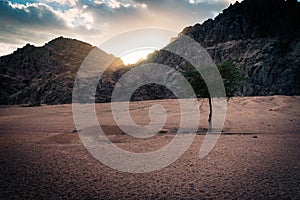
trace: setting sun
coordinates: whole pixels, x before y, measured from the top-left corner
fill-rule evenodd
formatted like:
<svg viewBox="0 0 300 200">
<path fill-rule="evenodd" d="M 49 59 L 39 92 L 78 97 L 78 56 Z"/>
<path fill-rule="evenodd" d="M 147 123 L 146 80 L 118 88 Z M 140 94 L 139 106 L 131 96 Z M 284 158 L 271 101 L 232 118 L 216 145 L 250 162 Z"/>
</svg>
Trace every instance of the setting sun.
<svg viewBox="0 0 300 200">
<path fill-rule="evenodd" d="M 151 48 L 146 48 L 148 49 L 141 48 L 143 49 L 137 49 L 127 52 L 122 55 L 121 56 L 122 61 L 127 65 L 130 64 L 134 64 L 140 60 L 142 59 L 146 59 L 147 55 L 153 52 L 154 52 L 155 49 Z"/>
</svg>

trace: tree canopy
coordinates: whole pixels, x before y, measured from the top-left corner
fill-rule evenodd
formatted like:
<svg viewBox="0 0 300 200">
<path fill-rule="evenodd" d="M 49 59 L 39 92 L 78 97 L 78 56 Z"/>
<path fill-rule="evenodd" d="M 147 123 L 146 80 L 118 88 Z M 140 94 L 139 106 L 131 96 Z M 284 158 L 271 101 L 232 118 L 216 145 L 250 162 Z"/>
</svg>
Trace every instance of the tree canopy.
<svg viewBox="0 0 300 200">
<path fill-rule="evenodd" d="M 238 88 L 240 87 L 241 83 L 244 79 L 240 76 L 240 70 L 238 66 L 232 61 L 228 61 L 220 64 L 217 67 L 219 71 L 223 81 L 227 99 L 228 99 L 234 96 Z M 212 130 L 212 116 L 213 118 L 212 112 L 213 114 L 212 105 L 212 98 L 209 93 L 207 86 L 203 78 L 198 72 L 193 69 L 189 70 L 190 68 L 186 68 L 188 69 L 183 74 L 187 79 L 193 88 L 198 98 L 199 97 L 204 98 L 208 98 L 209 100 L 209 109 L 210 111 L 208 119 L 209 125 L 209 132 L 213 131 Z M 209 70 L 209 67 L 206 67 L 207 70 Z"/>
<path fill-rule="evenodd" d="M 217 67 L 221 75 L 226 93 L 226 97 L 229 98 L 233 97 L 240 86 L 243 79 L 240 75 L 240 70 L 238 66 L 232 61 L 227 61 L 218 65 Z M 188 70 L 183 73 L 183 74 L 187 79 L 193 88 L 197 96 L 197 97 L 206 98 L 210 98 L 209 92 L 207 87 L 202 77 L 197 71 L 193 70 Z"/>
</svg>

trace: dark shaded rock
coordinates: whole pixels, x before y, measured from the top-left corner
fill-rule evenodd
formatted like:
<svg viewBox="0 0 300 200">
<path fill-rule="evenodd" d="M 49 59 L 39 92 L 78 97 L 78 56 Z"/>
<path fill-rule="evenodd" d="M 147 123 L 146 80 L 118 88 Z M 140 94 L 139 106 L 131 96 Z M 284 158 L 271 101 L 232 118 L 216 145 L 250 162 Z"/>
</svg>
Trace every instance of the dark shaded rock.
<svg viewBox="0 0 300 200">
<path fill-rule="evenodd" d="M 202 25 L 193 27 L 185 30 L 184 33 L 192 37 L 202 44 L 207 49 L 214 60 L 218 63 L 228 60 L 234 60 L 239 65 L 244 66 L 242 73 L 247 80 L 245 84 L 240 88 L 239 94 L 248 96 L 257 95 L 272 95 L 276 94 L 283 95 L 300 95 L 300 89 L 299 79 L 300 75 L 300 5 L 297 1 L 272 0 L 266 0 L 262 1 L 256 0 L 245 0 L 244 2 L 233 5 L 227 9 L 213 21 L 206 22 Z"/>
<path fill-rule="evenodd" d="M 209 19 L 202 24 L 198 24 L 185 28 L 182 33 L 192 38 L 198 42 L 206 49 L 217 64 L 231 60 L 240 66 L 241 74 L 246 80 L 239 90 L 236 94 L 248 96 L 259 95 L 300 95 L 300 23 L 300 4 L 295 0 L 291 0 L 287 1 L 283 0 L 245 0 L 241 3 L 232 4 L 213 20 Z M 162 50 L 152 54 L 146 62 L 156 62 L 162 64 L 168 65 L 175 68 L 180 66 L 181 70 L 186 70 L 191 67 L 187 61 L 177 56 Z"/>
<path fill-rule="evenodd" d="M 17 50 L 12 54 L 0 58 L 0 104 L 27 104 L 31 106 L 38 106 L 41 104 L 55 104 L 72 103 L 72 94 L 74 82 L 79 68 L 85 57 L 95 48 L 89 44 L 77 40 L 60 37 L 53 40 L 41 47 L 36 47 L 29 44 Z M 102 95 L 111 94 L 112 88 L 107 86 L 112 84 L 109 80 L 109 76 L 115 76 L 107 72 L 102 89 L 105 92 L 98 91 L 99 99 Z M 122 61 L 116 58 L 115 65 L 123 65 Z M 104 51 L 103 55 L 108 55 Z M 108 101 L 106 97 L 104 101 Z"/>
</svg>

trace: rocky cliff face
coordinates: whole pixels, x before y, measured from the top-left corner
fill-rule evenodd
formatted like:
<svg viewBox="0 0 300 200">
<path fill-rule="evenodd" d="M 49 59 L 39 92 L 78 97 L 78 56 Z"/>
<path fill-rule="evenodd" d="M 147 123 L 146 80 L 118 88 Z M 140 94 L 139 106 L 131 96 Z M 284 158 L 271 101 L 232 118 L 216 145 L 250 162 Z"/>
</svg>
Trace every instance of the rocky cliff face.
<svg viewBox="0 0 300 200">
<path fill-rule="evenodd" d="M 293 41 L 280 38 L 260 38 L 258 39 L 236 40 L 218 44 L 214 47 L 208 47 L 207 49 L 217 63 L 229 60 L 234 60 L 238 65 L 242 66 L 241 74 L 247 79 L 238 92 L 238 94 L 249 96 L 276 95 L 300 95 L 300 84 L 299 80 L 300 74 L 300 40 L 296 39 Z"/>
<path fill-rule="evenodd" d="M 213 20 L 209 19 L 204 23 L 185 28 L 182 33 L 192 38 L 199 43 L 206 49 L 217 64 L 229 60 L 234 61 L 240 67 L 241 75 L 247 79 L 236 95 L 300 95 L 300 4 L 295 0 L 244 0 L 244 2 L 231 5 Z M 10 55 L 0 57 L 0 104 L 23 104 L 38 105 L 42 103 L 51 104 L 72 103 L 72 92 L 76 75 L 79 68 L 84 59 L 93 49 L 92 45 L 75 40 L 60 37 L 51 41 L 42 47 L 35 47 L 29 44 Z M 98 51 L 104 56 L 112 57 L 116 60 L 111 69 L 104 74 L 96 92 L 96 102 L 105 102 L 109 101 L 116 82 L 128 69 L 120 60 L 100 50 Z M 180 71 L 188 70 L 191 66 L 185 59 L 163 50 L 150 54 L 144 63 L 158 63 L 170 66 Z M 174 98 L 174 94 L 162 86 L 149 84 L 138 89 L 132 96 L 132 100 Z M 89 87 L 87 79 L 85 87 Z"/>
<path fill-rule="evenodd" d="M 89 44 L 76 40 L 60 37 L 51 41 L 44 46 L 40 47 L 35 47 L 29 44 L 10 55 L 1 57 L 0 62 L 0 104 L 28 104 L 30 105 L 72 103 L 72 91 L 76 75 L 81 64 L 86 56 L 95 48 Z M 105 91 L 97 96 L 101 100 L 106 93 L 110 93 L 111 88 L 113 88 L 111 79 L 115 79 L 113 73 L 106 73 L 103 84 L 100 88 L 99 92 L 103 87 Z M 121 66 L 124 64 L 118 59 L 116 58 L 116 64 Z M 100 50 L 104 55 L 114 57 Z"/>
<path fill-rule="evenodd" d="M 213 20 L 209 19 L 202 24 L 197 24 L 193 26 L 185 28 L 182 33 L 192 38 L 198 42 L 206 49 L 217 64 L 223 62 L 231 60 L 241 67 L 241 75 L 245 77 L 246 81 L 237 93 L 239 95 L 251 96 L 254 95 L 272 95 L 276 94 L 283 95 L 300 95 L 300 83 L 299 79 L 300 75 L 300 3 L 295 0 L 245 0 L 242 2 L 231 5 Z M 185 60 L 165 51 L 160 51 L 149 57 L 150 61 L 173 66 L 180 66 L 184 69 L 188 64 Z"/>
</svg>

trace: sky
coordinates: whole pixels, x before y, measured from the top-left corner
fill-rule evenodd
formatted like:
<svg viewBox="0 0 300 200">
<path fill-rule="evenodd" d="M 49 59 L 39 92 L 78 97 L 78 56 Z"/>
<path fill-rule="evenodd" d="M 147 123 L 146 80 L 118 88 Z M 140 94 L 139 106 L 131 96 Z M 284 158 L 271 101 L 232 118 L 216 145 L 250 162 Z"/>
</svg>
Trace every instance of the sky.
<svg viewBox="0 0 300 200">
<path fill-rule="evenodd" d="M 209 18 L 213 18 L 231 3 L 235 3 L 235 0 L 43 0 L 39 1 L 33 0 L 28 1 L 18 0 L 14 0 L 6 1 L 0 0 L 0 56 L 8 54 L 28 43 L 38 46 L 42 46 L 47 42 L 57 37 L 62 36 L 76 39 L 87 42 L 95 46 L 121 33 L 141 28 L 152 27 L 170 30 L 171 32 L 178 33 L 182 31 L 185 27 L 200 23 Z M 159 47 L 163 47 L 171 38 L 171 34 L 169 38 L 162 39 Z M 111 51 L 108 48 L 102 50 Z"/>
</svg>

